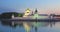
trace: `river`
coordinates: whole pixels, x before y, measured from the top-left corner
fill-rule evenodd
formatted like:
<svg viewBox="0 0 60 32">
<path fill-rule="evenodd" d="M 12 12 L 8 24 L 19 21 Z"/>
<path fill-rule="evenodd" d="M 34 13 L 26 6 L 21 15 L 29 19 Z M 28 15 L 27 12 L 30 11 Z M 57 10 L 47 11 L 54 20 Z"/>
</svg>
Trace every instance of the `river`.
<svg viewBox="0 0 60 32">
<path fill-rule="evenodd" d="M 60 22 L 25 22 L 24 23 L 23 25 L 23 22 L 17 22 L 16 24 L 16 21 L 14 25 L 11 24 L 13 23 L 8 22 L 0 21 L 0 32 L 26 32 L 26 29 L 28 28 L 25 29 L 24 25 L 25 27 L 26 25 L 25 24 L 27 23 L 28 26 L 27 27 L 29 27 L 30 29 L 30 31 L 28 32 L 60 32 Z"/>
</svg>

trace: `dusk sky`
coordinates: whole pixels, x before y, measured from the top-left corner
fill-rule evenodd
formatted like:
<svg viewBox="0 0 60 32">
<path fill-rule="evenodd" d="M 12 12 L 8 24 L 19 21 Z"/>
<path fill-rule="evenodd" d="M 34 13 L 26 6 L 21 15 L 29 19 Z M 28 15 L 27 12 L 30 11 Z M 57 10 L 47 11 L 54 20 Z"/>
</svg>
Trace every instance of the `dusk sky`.
<svg viewBox="0 0 60 32">
<path fill-rule="evenodd" d="M 0 13 L 7 12 L 21 12 L 19 13 L 23 12 L 28 8 L 30 8 L 31 11 L 33 11 L 37 8 L 39 12 L 37 13 L 41 13 L 46 14 L 44 13 L 49 14 L 51 13 L 60 14 L 60 0 L 0 0 Z"/>
</svg>

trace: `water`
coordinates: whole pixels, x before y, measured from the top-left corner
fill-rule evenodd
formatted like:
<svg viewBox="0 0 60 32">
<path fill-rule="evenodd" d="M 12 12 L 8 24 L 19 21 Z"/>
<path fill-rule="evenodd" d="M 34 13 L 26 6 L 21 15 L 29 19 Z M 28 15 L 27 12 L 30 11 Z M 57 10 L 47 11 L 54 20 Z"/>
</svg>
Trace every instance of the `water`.
<svg viewBox="0 0 60 32">
<path fill-rule="evenodd" d="M 26 30 L 23 25 L 25 24 L 27 23 L 29 28 L 30 28 L 30 32 L 60 32 L 60 22 L 36 22 L 38 23 L 35 22 L 24 22 L 25 23 L 23 24 L 23 22 L 13 22 L 15 23 L 13 26 L 12 22 L 2 21 L 0 21 L 0 32 L 26 32 Z"/>
</svg>

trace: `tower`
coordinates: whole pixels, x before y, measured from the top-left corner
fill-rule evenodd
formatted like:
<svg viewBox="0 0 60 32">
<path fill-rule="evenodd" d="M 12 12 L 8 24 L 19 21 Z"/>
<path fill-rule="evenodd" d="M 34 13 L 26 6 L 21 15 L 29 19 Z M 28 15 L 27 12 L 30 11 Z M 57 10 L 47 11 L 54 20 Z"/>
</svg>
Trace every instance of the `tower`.
<svg viewBox="0 0 60 32">
<path fill-rule="evenodd" d="M 36 9 L 34 13 L 34 18 L 38 18 L 39 16 L 37 12 L 38 12 L 37 9 Z"/>
<path fill-rule="evenodd" d="M 11 18 L 12 16 L 12 20 L 14 18 L 14 14 L 12 14 Z"/>
<path fill-rule="evenodd" d="M 23 16 L 23 17 L 27 17 L 30 13 L 30 9 L 28 7 L 27 10 L 26 10 L 24 15 Z"/>
</svg>

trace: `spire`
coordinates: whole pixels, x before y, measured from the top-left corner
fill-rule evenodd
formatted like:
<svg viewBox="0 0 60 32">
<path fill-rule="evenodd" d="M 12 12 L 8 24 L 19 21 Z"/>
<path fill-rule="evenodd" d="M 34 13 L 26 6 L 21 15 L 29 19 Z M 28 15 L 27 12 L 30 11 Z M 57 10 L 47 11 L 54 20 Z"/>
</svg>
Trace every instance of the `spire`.
<svg viewBox="0 0 60 32">
<path fill-rule="evenodd" d="M 37 13 L 38 12 L 36 8 L 35 13 Z"/>
</svg>

